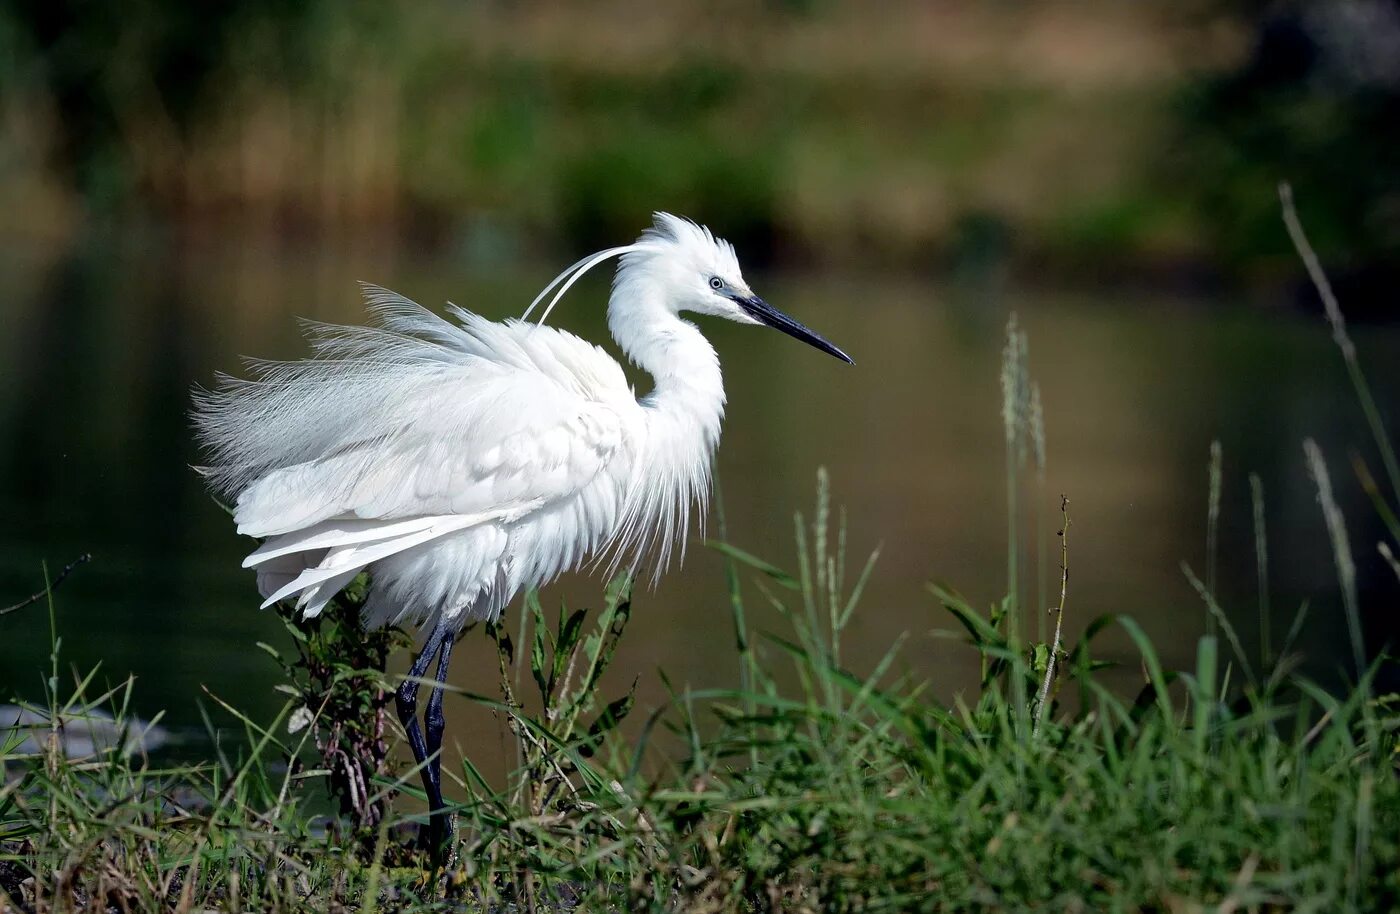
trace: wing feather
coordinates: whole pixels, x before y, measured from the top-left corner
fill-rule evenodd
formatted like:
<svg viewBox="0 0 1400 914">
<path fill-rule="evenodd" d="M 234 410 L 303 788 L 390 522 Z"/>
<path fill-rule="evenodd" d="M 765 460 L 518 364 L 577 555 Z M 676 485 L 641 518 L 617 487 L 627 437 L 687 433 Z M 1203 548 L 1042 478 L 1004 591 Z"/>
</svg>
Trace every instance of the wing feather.
<svg viewBox="0 0 1400 914">
<path fill-rule="evenodd" d="M 204 471 L 218 489 L 235 498 L 239 531 L 263 538 L 316 529 L 325 539 L 307 538 L 301 548 L 345 548 L 381 539 L 372 527 L 346 528 L 356 520 L 391 521 L 450 515 L 508 517 L 577 493 L 611 461 L 623 445 L 628 410 L 639 408 L 619 366 L 603 350 L 565 332 L 515 321 L 496 323 L 452 306 L 455 323 L 387 290 L 366 286 L 366 299 L 378 323 L 369 327 L 306 324 L 316 357 L 298 362 L 252 362 L 252 380 L 224 378 L 219 388 L 197 397 L 195 422 L 212 459 Z"/>
</svg>

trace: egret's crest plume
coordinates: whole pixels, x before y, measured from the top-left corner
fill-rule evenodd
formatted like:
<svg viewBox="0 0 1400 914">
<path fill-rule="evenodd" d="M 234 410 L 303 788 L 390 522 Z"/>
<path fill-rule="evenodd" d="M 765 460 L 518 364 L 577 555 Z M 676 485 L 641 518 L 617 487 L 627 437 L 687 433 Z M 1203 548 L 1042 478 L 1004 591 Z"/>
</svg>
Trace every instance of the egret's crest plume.
<svg viewBox="0 0 1400 914">
<path fill-rule="evenodd" d="M 554 290 L 559 287 L 539 318 L 538 324 L 546 323 L 555 306 L 576 281 L 590 270 L 612 257 L 624 257 L 624 262 L 631 260 L 624 255 L 642 255 L 658 253 L 667 248 L 681 247 L 713 255 L 731 276 L 739 273 L 737 256 L 731 244 L 715 237 L 709 229 L 691 220 L 664 212 L 655 212 L 653 226 L 643 231 L 637 242 L 596 252 L 578 260 L 555 277 L 536 297 L 522 315 L 522 319 L 528 320 L 540 302 Z"/>
</svg>

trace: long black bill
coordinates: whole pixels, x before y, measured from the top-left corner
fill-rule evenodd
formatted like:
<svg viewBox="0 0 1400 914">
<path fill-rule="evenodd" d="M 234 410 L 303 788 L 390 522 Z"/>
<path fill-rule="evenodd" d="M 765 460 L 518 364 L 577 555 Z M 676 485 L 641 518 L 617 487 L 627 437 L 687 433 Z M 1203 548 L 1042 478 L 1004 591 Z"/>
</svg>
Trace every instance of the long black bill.
<svg viewBox="0 0 1400 914">
<path fill-rule="evenodd" d="M 779 330 L 820 350 L 840 359 L 849 364 L 854 364 L 854 360 L 838 347 L 823 337 L 756 296 L 745 296 L 732 299 L 749 315 L 764 324 Z"/>
</svg>

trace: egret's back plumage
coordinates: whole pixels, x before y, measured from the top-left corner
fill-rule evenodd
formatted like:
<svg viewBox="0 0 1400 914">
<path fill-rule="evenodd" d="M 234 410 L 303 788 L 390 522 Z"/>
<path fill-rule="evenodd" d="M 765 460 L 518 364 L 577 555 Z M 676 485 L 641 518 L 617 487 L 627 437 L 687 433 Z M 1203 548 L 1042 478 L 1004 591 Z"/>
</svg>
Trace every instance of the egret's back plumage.
<svg viewBox="0 0 1400 914">
<path fill-rule="evenodd" d="M 266 540 L 247 560 L 268 603 L 295 597 L 307 615 L 314 615 L 363 569 L 374 573 L 367 623 L 495 618 L 515 593 L 592 559 L 631 568 L 651 554 L 660 570 L 683 542 L 693 504 L 703 510 L 724 401 L 717 357 L 696 328 L 678 317 L 672 290 L 680 272 L 697 262 L 734 263 L 733 250 L 692 223 L 659 214 L 657 224 L 632 245 L 603 253 L 623 256 L 610 302 L 609 324 L 626 354 L 655 377 L 656 389 L 639 401 L 616 362 L 600 348 L 563 331 L 518 320 L 493 322 L 453 306 L 451 321 L 383 288 L 364 287 L 374 327 L 306 323 L 315 357 L 296 362 L 252 362 L 248 381 L 222 376 L 217 390 L 196 395 L 195 422 L 211 457 L 205 472 L 214 488 L 233 500 L 239 532 Z M 599 256 L 576 263 L 556 280 L 564 292 Z"/>
</svg>

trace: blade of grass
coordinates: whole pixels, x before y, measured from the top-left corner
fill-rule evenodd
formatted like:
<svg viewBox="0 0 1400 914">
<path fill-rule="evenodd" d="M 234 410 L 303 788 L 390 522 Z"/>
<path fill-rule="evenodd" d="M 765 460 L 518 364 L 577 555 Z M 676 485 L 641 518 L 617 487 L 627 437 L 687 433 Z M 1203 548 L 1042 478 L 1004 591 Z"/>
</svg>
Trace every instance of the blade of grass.
<svg viewBox="0 0 1400 914">
<path fill-rule="evenodd" d="M 1323 303 L 1327 320 L 1332 330 L 1334 341 L 1341 353 L 1374 442 L 1380 454 L 1391 488 L 1391 496 L 1400 503 L 1400 465 L 1363 372 L 1338 301 L 1318 258 L 1307 237 L 1297 213 L 1291 186 L 1287 182 L 1279 184 L 1279 192 L 1286 229 L 1305 268 Z M 1391 531 L 1399 539 L 1400 531 Z"/>
<path fill-rule="evenodd" d="M 1256 473 L 1250 473 L 1249 478 L 1251 497 L 1256 566 L 1260 645 L 1260 664 L 1261 672 L 1267 671 L 1272 663 L 1271 611 L 1269 596 L 1267 535 L 1265 520 L 1265 505 L 1262 481 Z"/>
<path fill-rule="evenodd" d="M 1258 684 L 1246 653 L 1234 627 L 1206 584 L 1201 581 L 1186 562 L 1181 562 L 1180 568 L 1190 584 L 1206 605 L 1209 615 L 1216 620 L 1240 663 L 1250 686 L 1254 689 Z"/>
<path fill-rule="evenodd" d="M 1218 439 L 1212 441 L 1209 450 L 1208 475 L 1208 504 L 1206 546 L 1206 589 L 1212 595 L 1216 593 L 1218 548 L 1218 531 L 1223 483 L 1223 473 L 1222 469 L 1223 455 L 1221 443 Z M 1214 636 L 1216 628 L 1216 620 L 1213 614 L 1208 613 L 1206 620 L 1206 633 Z"/>
<path fill-rule="evenodd" d="M 1357 678 L 1363 676 L 1366 665 L 1357 591 L 1356 570 L 1343 515 L 1334 498 L 1330 477 L 1321 450 L 1313 439 L 1305 439 L 1303 447 L 1310 474 L 1313 479 L 1333 550 L 1334 561 L 1343 599 L 1343 604 Z"/>
</svg>

